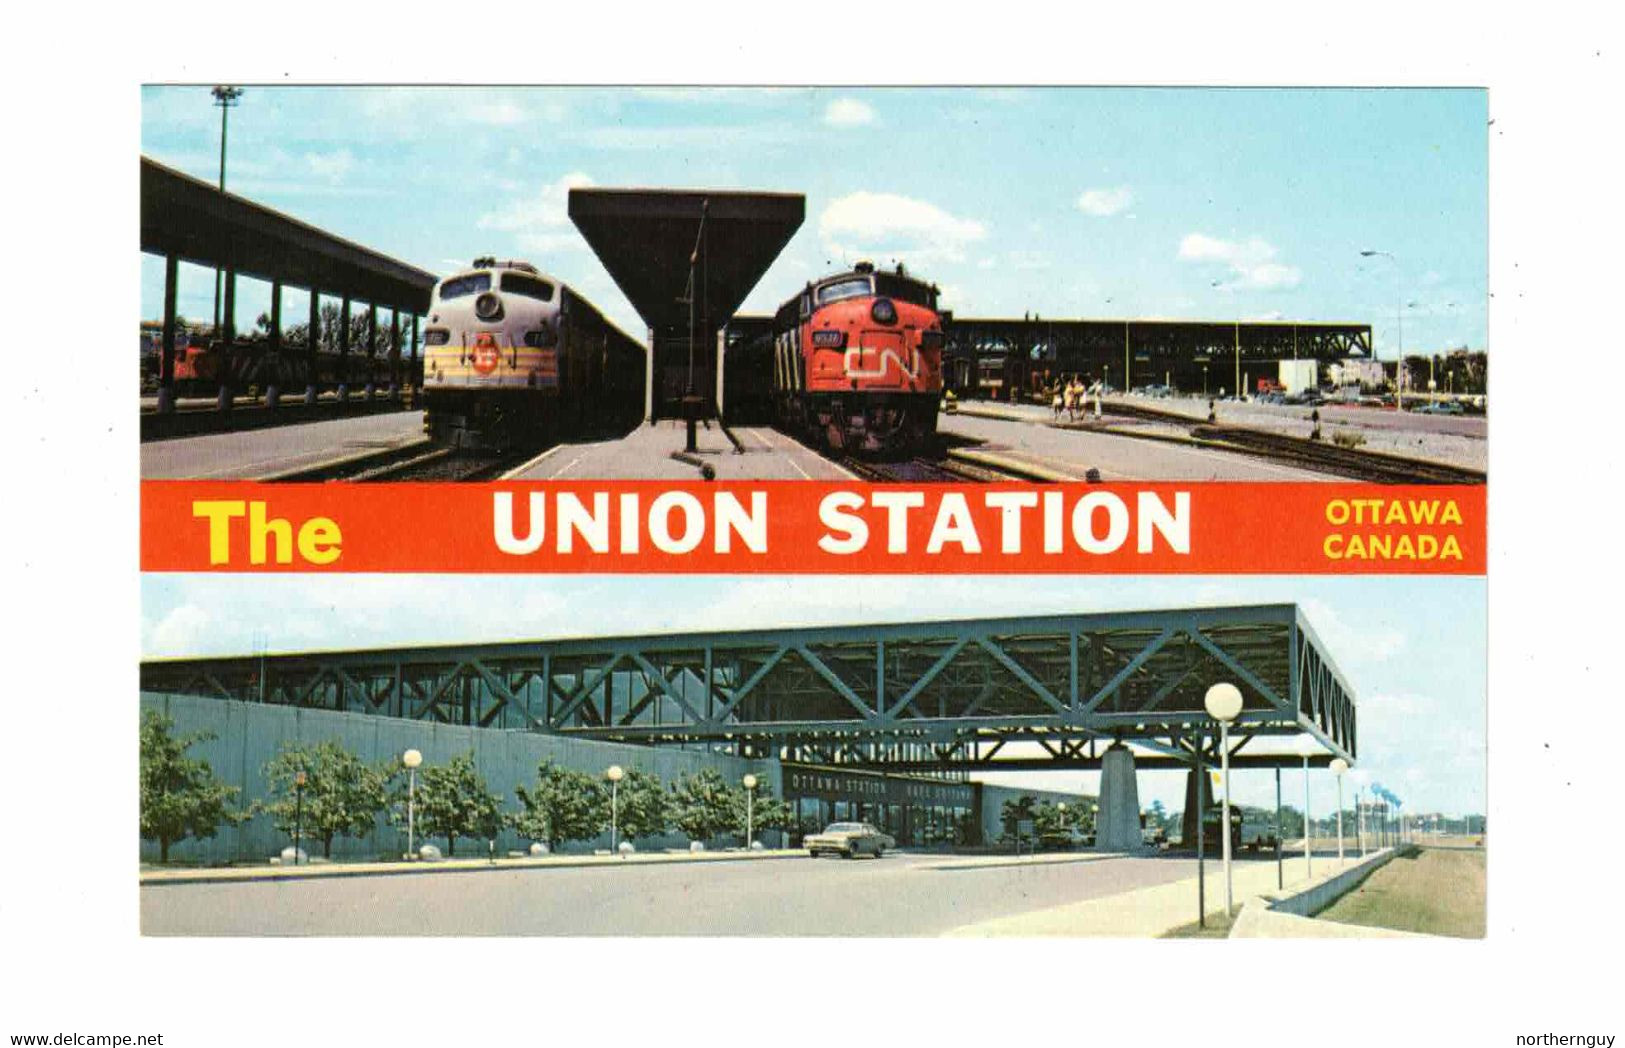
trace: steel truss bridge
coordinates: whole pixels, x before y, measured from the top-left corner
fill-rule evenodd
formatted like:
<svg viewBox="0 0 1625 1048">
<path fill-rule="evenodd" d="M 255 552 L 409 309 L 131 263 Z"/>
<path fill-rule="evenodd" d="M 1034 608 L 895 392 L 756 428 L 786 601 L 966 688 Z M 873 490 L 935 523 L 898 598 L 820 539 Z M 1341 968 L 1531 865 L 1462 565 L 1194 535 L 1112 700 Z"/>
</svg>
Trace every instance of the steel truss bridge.
<svg viewBox="0 0 1625 1048">
<path fill-rule="evenodd" d="M 1237 768 L 1298 765 L 1305 735 L 1313 741 L 1313 765 L 1358 756 L 1354 693 L 1296 604 L 1274 605 L 585 639 L 200 659 L 149 661 L 141 669 L 142 690 L 654 745 L 680 745 L 809 763 L 939 773 L 997 770 L 1093 769 L 1113 742 L 1134 744 L 1140 768 L 1182 768 L 1217 761 L 1216 726 L 1202 708 L 1208 686 L 1230 681 L 1244 694 L 1243 712 L 1231 731 L 1231 764 Z"/>
</svg>

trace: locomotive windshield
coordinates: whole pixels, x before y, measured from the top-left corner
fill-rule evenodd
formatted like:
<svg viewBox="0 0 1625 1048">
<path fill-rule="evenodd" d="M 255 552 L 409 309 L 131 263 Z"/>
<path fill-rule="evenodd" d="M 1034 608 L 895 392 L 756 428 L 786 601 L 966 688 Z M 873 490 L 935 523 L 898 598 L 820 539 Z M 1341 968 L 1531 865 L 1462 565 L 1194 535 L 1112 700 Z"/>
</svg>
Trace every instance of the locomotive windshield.
<svg viewBox="0 0 1625 1048">
<path fill-rule="evenodd" d="M 501 290 L 518 294 L 545 302 L 552 300 L 554 291 L 553 285 L 537 278 L 518 273 L 508 272 L 501 276 Z"/>
<path fill-rule="evenodd" d="M 861 276 L 841 279 L 819 287 L 816 292 L 816 301 L 819 306 L 842 300 L 871 294 L 871 285 L 869 276 Z"/>
<path fill-rule="evenodd" d="M 441 284 L 438 294 L 439 299 L 443 301 L 489 290 L 491 286 L 491 274 L 486 271 L 448 279 Z"/>
</svg>

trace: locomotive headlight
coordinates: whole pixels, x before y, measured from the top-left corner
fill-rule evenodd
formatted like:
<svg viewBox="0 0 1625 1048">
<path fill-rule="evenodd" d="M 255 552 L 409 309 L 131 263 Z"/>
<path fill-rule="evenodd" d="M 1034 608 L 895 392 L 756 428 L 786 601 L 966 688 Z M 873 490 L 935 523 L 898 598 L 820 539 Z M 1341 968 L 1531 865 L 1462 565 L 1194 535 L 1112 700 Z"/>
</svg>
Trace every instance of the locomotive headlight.
<svg viewBox="0 0 1625 1048">
<path fill-rule="evenodd" d="M 476 315 L 483 321 L 493 321 L 501 319 L 503 315 L 503 308 L 501 299 L 495 294 L 490 292 L 483 292 L 476 298 L 474 306 Z"/>
<path fill-rule="evenodd" d="M 812 339 L 814 346 L 820 348 L 843 348 L 846 342 L 846 334 L 843 330 L 831 329 L 824 329 L 813 332 Z"/>
<path fill-rule="evenodd" d="M 898 316 L 895 305 L 889 298 L 877 298 L 871 309 L 871 316 L 876 323 L 887 325 L 896 323 Z"/>
</svg>

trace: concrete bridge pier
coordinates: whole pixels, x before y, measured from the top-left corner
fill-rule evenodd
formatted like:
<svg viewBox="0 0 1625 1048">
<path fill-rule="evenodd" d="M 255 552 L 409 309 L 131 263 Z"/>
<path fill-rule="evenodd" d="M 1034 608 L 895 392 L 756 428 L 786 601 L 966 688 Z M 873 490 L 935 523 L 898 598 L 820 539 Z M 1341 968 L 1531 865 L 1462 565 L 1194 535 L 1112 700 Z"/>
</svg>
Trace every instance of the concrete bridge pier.
<svg viewBox="0 0 1625 1048">
<path fill-rule="evenodd" d="M 1134 757 L 1129 749 L 1119 743 L 1109 748 L 1102 757 L 1101 783 L 1095 847 L 1109 851 L 1129 851 L 1139 849 L 1143 844 Z"/>
</svg>

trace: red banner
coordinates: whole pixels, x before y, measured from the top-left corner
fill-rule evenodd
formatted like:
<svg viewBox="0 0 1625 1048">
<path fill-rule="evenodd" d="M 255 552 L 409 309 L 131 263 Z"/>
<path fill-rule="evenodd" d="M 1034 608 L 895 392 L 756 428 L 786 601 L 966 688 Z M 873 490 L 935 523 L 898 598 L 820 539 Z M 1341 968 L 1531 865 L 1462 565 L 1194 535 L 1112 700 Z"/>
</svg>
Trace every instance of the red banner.
<svg viewBox="0 0 1625 1048">
<path fill-rule="evenodd" d="M 677 484 L 655 481 L 361 485 L 148 480 L 142 484 L 141 562 L 144 571 L 268 571 L 548 573 L 1006 573 L 1481 574 L 1486 570 L 1484 486 L 1391 486 L 1321 483 L 878 485 L 782 481 Z"/>
</svg>

